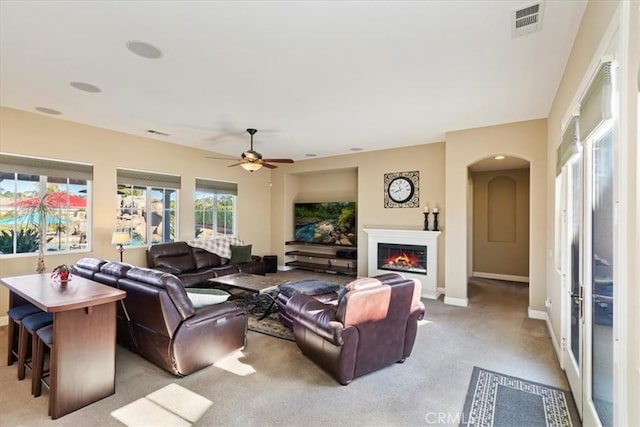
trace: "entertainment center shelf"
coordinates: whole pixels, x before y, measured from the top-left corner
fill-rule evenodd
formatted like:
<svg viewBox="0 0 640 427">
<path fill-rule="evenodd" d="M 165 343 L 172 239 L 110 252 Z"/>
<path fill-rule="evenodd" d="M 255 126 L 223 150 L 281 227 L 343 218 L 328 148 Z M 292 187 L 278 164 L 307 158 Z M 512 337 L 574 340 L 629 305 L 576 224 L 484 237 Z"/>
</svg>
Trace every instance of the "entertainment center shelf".
<svg viewBox="0 0 640 427">
<path fill-rule="evenodd" d="M 356 251 L 358 249 L 354 246 L 334 245 L 321 245 L 297 241 L 288 241 L 284 243 L 288 246 L 304 247 L 303 251 L 298 249 L 286 251 L 284 255 L 300 258 L 307 258 L 308 260 L 297 259 L 294 261 L 289 261 L 285 263 L 286 266 L 319 272 L 333 273 L 353 276 L 357 276 L 357 259 L 346 258 L 338 256 L 335 251 L 347 249 Z M 327 252 L 319 252 L 313 251 L 312 247 L 327 249 Z M 347 265 L 335 265 L 334 260 L 345 264 Z M 319 260 L 327 260 L 324 263 Z"/>
</svg>

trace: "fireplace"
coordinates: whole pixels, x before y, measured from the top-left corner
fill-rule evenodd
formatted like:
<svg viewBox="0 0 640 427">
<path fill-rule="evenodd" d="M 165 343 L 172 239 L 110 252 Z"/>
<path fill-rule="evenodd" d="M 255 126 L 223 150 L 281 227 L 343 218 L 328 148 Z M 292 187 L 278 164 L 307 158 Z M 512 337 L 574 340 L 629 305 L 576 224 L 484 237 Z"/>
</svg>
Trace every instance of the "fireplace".
<svg viewBox="0 0 640 427">
<path fill-rule="evenodd" d="M 438 238 L 441 233 L 440 231 L 428 231 L 420 229 L 387 227 L 383 228 L 372 228 L 366 227 L 362 230 L 368 234 L 368 248 L 367 252 L 368 276 L 372 276 L 393 272 L 399 273 L 406 278 L 418 280 L 422 284 L 421 296 L 425 298 L 437 299 L 441 292 L 437 285 L 438 269 Z"/>
<path fill-rule="evenodd" d="M 402 272 L 407 272 L 427 275 L 427 247 L 420 245 L 394 244 L 383 243 L 378 243 L 378 269 L 383 270 Z"/>
</svg>

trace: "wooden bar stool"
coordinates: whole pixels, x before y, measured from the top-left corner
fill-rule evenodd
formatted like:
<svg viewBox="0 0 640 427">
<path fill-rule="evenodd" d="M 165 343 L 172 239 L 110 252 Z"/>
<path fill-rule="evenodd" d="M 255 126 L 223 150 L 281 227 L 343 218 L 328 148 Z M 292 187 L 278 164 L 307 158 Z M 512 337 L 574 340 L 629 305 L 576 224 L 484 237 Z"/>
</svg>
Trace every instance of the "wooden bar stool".
<svg viewBox="0 0 640 427">
<path fill-rule="evenodd" d="M 49 389 L 49 384 L 45 380 L 49 371 L 44 371 L 45 347 L 49 349 L 49 357 L 51 358 L 51 352 L 53 341 L 53 325 L 50 325 L 37 330 L 35 339 L 36 343 L 33 358 L 32 383 L 32 394 L 36 397 L 41 395 L 42 386 L 43 382 Z M 51 361 L 50 359 L 49 366 L 51 366 Z"/>
<path fill-rule="evenodd" d="M 7 352 L 7 366 L 11 366 L 18 359 L 19 337 L 20 327 L 24 318 L 30 315 L 42 312 L 39 308 L 32 304 L 28 303 L 15 306 L 7 311 L 8 321 L 8 326 L 7 335 L 8 339 Z"/>
<path fill-rule="evenodd" d="M 20 327 L 18 351 L 18 380 L 23 380 L 25 376 L 25 370 L 27 366 L 29 343 L 29 339 L 32 339 L 32 348 L 35 348 L 35 332 L 41 328 L 53 324 L 53 313 L 40 312 L 42 313 L 33 314 L 24 318 Z"/>
</svg>

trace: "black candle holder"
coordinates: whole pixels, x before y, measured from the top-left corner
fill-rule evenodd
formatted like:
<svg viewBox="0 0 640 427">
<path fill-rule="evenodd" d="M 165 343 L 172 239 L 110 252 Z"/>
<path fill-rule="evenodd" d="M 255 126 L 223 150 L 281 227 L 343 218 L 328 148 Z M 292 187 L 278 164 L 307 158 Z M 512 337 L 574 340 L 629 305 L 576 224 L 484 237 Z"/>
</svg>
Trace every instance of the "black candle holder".
<svg viewBox="0 0 640 427">
<path fill-rule="evenodd" d="M 424 212 L 424 226 L 423 230 L 426 231 L 428 231 L 429 223 L 428 217 L 429 213 L 428 212 Z"/>
<path fill-rule="evenodd" d="M 437 212 L 433 212 L 434 220 L 434 224 L 432 232 L 433 231 L 439 231 L 438 226 L 438 217 L 439 213 Z"/>
</svg>

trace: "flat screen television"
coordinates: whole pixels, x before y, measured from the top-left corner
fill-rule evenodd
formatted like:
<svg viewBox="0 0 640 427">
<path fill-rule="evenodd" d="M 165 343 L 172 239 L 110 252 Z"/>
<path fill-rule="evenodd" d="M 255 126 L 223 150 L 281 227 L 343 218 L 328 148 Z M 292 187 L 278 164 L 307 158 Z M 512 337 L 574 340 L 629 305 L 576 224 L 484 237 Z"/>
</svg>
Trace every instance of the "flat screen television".
<svg viewBox="0 0 640 427">
<path fill-rule="evenodd" d="M 324 202 L 320 203 L 294 203 L 294 232 L 296 241 L 310 244 L 350 246 L 356 246 L 357 242 L 356 217 L 356 206 L 355 202 Z"/>
</svg>

